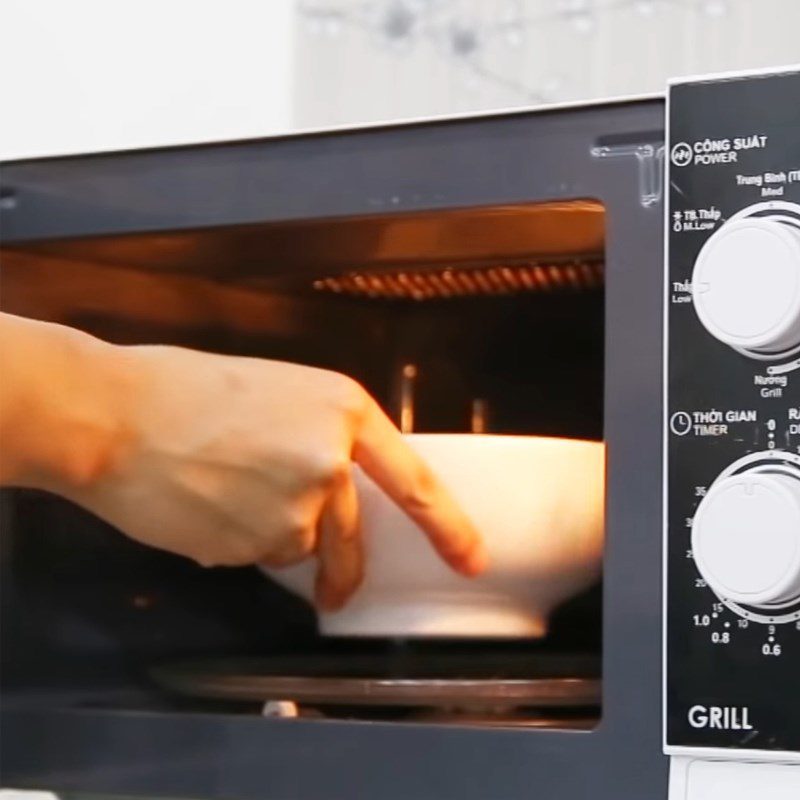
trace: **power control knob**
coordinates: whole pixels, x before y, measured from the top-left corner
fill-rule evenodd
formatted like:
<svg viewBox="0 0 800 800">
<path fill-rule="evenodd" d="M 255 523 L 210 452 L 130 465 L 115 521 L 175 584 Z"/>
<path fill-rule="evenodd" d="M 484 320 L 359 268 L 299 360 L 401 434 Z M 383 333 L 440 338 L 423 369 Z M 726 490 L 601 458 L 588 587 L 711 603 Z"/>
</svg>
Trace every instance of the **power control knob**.
<svg viewBox="0 0 800 800">
<path fill-rule="evenodd" d="M 776 204 L 765 209 L 762 204 L 746 209 L 721 226 L 705 243 L 695 262 L 692 279 L 693 302 L 701 323 L 717 339 L 754 358 L 779 357 L 800 345 L 800 206 L 788 203 Z"/>
<path fill-rule="evenodd" d="M 800 469 L 792 466 L 773 472 L 750 470 L 717 480 L 710 488 L 696 510 L 692 530 L 692 547 L 696 565 L 708 585 L 722 598 L 752 606 L 771 606 L 790 602 L 800 597 Z"/>
</svg>

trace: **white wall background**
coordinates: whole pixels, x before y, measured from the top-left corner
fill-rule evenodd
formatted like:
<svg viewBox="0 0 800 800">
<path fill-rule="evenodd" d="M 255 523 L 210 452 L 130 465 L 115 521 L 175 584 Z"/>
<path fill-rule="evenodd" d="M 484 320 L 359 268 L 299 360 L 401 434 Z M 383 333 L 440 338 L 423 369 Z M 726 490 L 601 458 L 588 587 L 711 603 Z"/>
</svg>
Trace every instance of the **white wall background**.
<svg viewBox="0 0 800 800">
<path fill-rule="evenodd" d="M 294 124 L 302 128 L 462 112 L 663 91 L 668 77 L 800 62 L 800 0 L 297 0 Z"/>
<path fill-rule="evenodd" d="M 291 92 L 293 0 L 0 0 L 3 72 L 0 89 L 0 159 L 258 136 L 291 128 Z"/>
<path fill-rule="evenodd" d="M 4 73 L 0 85 L 0 158 L 6 159 L 254 137 L 311 128 L 662 91 L 668 76 L 800 62 L 800 0 L 0 0 Z"/>
</svg>

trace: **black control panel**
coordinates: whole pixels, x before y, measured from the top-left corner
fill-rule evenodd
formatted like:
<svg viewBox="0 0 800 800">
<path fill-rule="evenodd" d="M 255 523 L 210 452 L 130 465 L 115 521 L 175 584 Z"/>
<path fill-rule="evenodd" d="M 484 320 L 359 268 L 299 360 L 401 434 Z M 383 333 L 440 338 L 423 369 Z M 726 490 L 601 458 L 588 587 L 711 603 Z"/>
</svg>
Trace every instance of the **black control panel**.
<svg viewBox="0 0 800 800">
<path fill-rule="evenodd" d="M 787 72 L 676 84 L 670 88 L 669 107 L 666 309 L 667 339 L 666 458 L 666 746 L 800 752 L 800 370 L 800 71 Z"/>
</svg>

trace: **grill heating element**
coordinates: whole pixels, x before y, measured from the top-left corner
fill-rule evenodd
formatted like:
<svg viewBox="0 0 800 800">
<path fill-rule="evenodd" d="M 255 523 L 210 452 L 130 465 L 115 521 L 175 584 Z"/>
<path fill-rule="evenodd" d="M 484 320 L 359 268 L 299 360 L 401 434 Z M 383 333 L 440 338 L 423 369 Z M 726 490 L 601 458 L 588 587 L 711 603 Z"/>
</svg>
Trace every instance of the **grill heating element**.
<svg viewBox="0 0 800 800">
<path fill-rule="evenodd" d="M 316 280 L 313 285 L 317 290 L 356 297 L 420 301 L 473 296 L 494 296 L 533 292 L 547 292 L 561 290 L 585 290 L 601 286 L 605 280 L 602 261 L 572 261 L 552 264 L 529 263 L 463 268 L 446 267 L 442 269 L 393 271 L 368 273 L 355 271 Z"/>
</svg>

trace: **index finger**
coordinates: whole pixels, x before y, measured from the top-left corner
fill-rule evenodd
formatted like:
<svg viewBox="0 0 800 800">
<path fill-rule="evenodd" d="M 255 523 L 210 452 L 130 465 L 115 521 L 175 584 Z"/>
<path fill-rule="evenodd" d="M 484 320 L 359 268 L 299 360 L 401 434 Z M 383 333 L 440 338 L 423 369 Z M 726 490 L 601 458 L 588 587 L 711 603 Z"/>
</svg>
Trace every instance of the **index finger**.
<svg viewBox="0 0 800 800">
<path fill-rule="evenodd" d="M 375 401 L 370 398 L 355 438 L 352 457 L 386 494 L 422 528 L 441 557 L 457 571 L 473 577 L 483 571 L 488 563 L 483 541 L 471 521 L 421 457 L 413 450 Z"/>
</svg>

